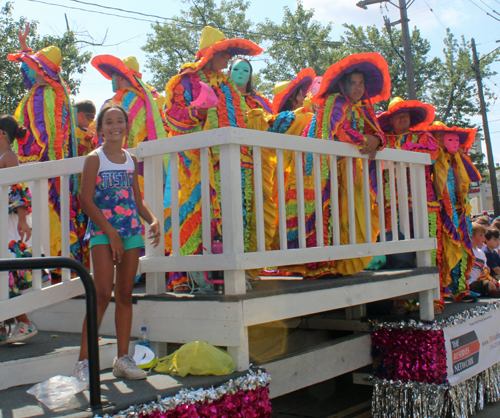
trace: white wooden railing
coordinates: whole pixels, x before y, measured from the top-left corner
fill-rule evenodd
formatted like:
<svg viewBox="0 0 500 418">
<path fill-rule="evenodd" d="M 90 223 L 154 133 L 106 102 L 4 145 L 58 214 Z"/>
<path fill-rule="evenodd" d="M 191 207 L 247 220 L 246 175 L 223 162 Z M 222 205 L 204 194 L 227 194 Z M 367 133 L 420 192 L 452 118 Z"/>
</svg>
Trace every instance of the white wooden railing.
<svg viewBox="0 0 500 418">
<path fill-rule="evenodd" d="M 385 242 L 385 234 L 381 234 L 379 243 L 372 242 L 368 176 L 368 159 L 360 155 L 356 147 L 349 144 L 234 128 L 223 128 L 214 130 L 142 143 L 132 151 L 144 165 L 144 197 L 164 227 L 163 203 L 163 154 L 171 154 L 170 161 L 176 161 L 179 152 L 200 148 L 202 188 L 202 219 L 210 219 L 209 164 L 208 147 L 220 146 L 221 207 L 223 223 L 223 254 L 211 254 L 210 227 L 203 228 L 203 248 L 208 249 L 201 255 L 180 256 L 178 186 L 172 187 L 172 255 L 165 257 L 164 239 L 156 249 L 146 243 L 146 256 L 140 261 L 140 270 L 146 274 L 146 294 L 160 294 L 166 291 L 165 272 L 180 271 L 205 271 L 224 270 L 225 294 L 242 294 L 246 293 L 245 270 L 270 266 L 298 264 L 417 251 L 417 266 L 430 266 L 430 250 L 436 248 L 436 240 L 429 238 L 425 168 L 431 161 L 427 154 L 390 150 L 379 151 L 376 158 L 376 172 L 379 186 L 378 201 L 380 229 L 385 231 L 382 184 L 383 170 L 389 169 L 392 221 L 392 231 L 398 231 L 397 220 L 406 239 L 398 241 L 398 234 L 394 234 L 393 241 Z M 349 245 L 341 245 L 338 231 L 339 217 L 337 194 L 337 181 L 331 181 L 333 228 L 333 245 L 327 246 L 319 239 L 317 247 L 306 249 L 302 153 L 313 153 L 316 205 L 316 219 L 322 219 L 320 167 L 319 162 L 322 154 L 330 159 L 331 179 L 337 179 L 337 157 L 346 157 L 347 181 L 352 184 L 354 159 L 362 158 L 364 170 L 364 191 L 366 230 L 366 243 L 356 243 L 355 228 L 349 228 Z M 28 182 L 33 195 L 33 256 L 39 256 L 43 248 L 50 248 L 47 178 L 61 177 L 61 211 L 62 255 L 69 257 L 69 175 L 82 172 L 84 157 L 67 160 L 32 164 L 2 170 L 0 185 L 0 257 L 7 257 L 8 190 L 11 184 Z M 252 146 L 254 159 L 254 190 L 262 190 L 261 148 L 276 149 L 277 169 L 280 250 L 265 251 L 264 215 L 262 192 L 255 194 L 257 252 L 244 253 L 243 225 L 242 197 L 240 167 L 240 146 Z M 8 275 L 0 273 L 0 319 L 4 319 L 68 299 L 84 292 L 78 279 L 71 279 L 69 272 L 64 273 L 62 283 L 42 288 L 40 273 L 34 273 L 32 289 L 13 299 L 8 300 Z M 299 248 L 287 250 L 283 150 L 295 151 L 297 192 Z M 354 190 L 348 191 L 348 210 L 349 226 L 355 223 Z M 407 171 L 410 173 L 413 217 L 409 217 Z M 178 185 L 178 166 L 171 164 L 171 185 Z M 317 221 L 317 237 L 323 237 L 323 223 Z M 410 237 L 410 222 L 413 222 L 414 237 Z M 431 296 L 425 306 L 433 305 Z M 399 205 L 395 204 L 397 192 Z"/>
</svg>

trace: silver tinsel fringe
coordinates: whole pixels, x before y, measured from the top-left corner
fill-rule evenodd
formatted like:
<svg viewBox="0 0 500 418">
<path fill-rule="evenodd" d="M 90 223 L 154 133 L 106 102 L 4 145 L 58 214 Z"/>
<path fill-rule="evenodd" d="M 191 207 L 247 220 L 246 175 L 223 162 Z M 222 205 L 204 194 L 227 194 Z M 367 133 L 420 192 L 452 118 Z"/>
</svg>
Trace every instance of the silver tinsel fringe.
<svg viewBox="0 0 500 418">
<path fill-rule="evenodd" d="M 158 397 L 157 401 L 139 406 L 132 406 L 125 410 L 113 415 L 113 418 L 138 418 L 140 414 L 149 415 L 156 411 L 163 412 L 173 410 L 180 405 L 208 402 L 212 402 L 227 394 L 231 395 L 243 390 L 253 390 L 268 386 L 271 380 L 270 374 L 260 369 L 255 371 L 250 369 L 247 375 L 238 378 L 234 380 L 232 379 L 226 383 L 215 388 L 213 387 L 206 389 L 201 388 L 197 390 L 192 389 L 183 389 L 175 396 L 164 398 Z M 106 414 L 102 418 L 108 418 L 112 415 Z M 100 418 L 97 414 L 94 418 Z"/>
<path fill-rule="evenodd" d="M 414 320 L 393 322 L 386 322 L 370 321 L 370 323 L 372 330 L 382 329 L 417 330 L 434 331 L 441 330 L 444 328 L 465 323 L 469 319 L 484 315 L 500 308 L 500 300 L 483 306 L 477 306 L 452 316 L 430 323 L 426 323 Z"/>
<path fill-rule="evenodd" d="M 455 386 L 447 384 L 441 385 L 413 382 L 406 382 L 386 380 L 373 377 L 374 388 L 372 402 L 372 410 L 373 418 L 434 418 L 450 416 L 454 418 L 468 418 L 484 408 L 485 403 L 492 403 L 500 401 L 500 362 L 473 377 Z"/>
</svg>

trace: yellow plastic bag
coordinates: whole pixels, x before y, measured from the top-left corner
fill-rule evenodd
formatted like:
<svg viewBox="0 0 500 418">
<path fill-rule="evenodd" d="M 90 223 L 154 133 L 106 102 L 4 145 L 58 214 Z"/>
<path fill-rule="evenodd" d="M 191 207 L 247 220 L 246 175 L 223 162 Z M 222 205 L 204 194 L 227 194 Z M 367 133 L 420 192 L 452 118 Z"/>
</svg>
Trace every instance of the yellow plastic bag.
<svg viewBox="0 0 500 418">
<path fill-rule="evenodd" d="M 197 375 L 224 375 L 233 373 L 235 370 L 235 365 L 232 356 L 226 351 L 202 341 L 196 341 L 185 344 L 169 356 L 159 359 L 155 371 L 161 373 L 172 374 L 179 375 L 183 377 L 188 374 Z"/>
</svg>

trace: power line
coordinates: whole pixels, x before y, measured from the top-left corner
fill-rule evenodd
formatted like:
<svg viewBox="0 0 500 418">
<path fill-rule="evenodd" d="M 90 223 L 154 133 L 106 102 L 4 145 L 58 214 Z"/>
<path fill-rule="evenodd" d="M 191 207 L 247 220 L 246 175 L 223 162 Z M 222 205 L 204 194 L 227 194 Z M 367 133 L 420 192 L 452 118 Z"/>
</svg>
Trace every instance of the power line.
<svg viewBox="0 0 500 418">
<path fill-rule="evenodd" d="M 427 2 L 427 1 L 424 0 L 424 2 L 432 13 L 433 13 L 436 18 L 442 26 L 446 29 L 446 27 L 441 21 L 434 11 L 429 5 Z"/>
<path fill-rule="evenodd" d="M 471 0 L 468 1 L 473 4 L 475 6 L 481 10 L 489 16 L 498 21 L 500 21 L 500 19 L 499 19 L 492 15 L 487 11 Z"/>
<path fill-rule="evenodd" d="M 499 13 L 486 3 L 482 0 L 478 0 L 492 10 L 495 14 L 500 15 Z"/>
<path fill-rule="evenodd" d="M 245 31 L 218 26 L 218 29 L 230 32 L 242 34 L 248 34 L 281 40 L 285 39 L 312 43 L 329 45 L 337 47 L 341 43 L 334 41 L 329 41 L 315 40 L 290 36 L 272 34 L 252 31 Z M 163 20 L 168 20 L 179 24 L 182 26 L 189 26 L 202 29 L 205 25 L 185 20 L 182 20 L 138 12 L 109 6 L 105 6 L 94 3 L 86 2 L 79 0 L 69 0 L 74 2 L 106 9 L 119 11 L 125 13 L 134 14 L 146 17 L 151 17 Z M 81 8 L 45 2 L 41 0 L 27 0 L 30 1 L 65 8 L 79 10 L 97 14 L 106 15 L 153 23 L 158 23 L 155 19 L 155 21 L 149 19 L 137 18 L 129 16 L 125 16 L 107 12 L 102 12 Z"/>
</svg>

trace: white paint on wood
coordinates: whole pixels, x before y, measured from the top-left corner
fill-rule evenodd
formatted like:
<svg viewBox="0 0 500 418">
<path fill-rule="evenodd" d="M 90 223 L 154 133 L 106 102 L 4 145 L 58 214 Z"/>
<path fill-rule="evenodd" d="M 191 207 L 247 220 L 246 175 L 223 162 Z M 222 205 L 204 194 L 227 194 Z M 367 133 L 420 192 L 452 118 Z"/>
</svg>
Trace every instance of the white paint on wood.
<svg viewBox="0 0 500 418">
<path fill-rule="evenodd" d="M 295 152 L 295 167 L 296 181 L 297 205 L 298 227 L 298 238 L 299 248 L 306 248 L 305 214 L 304 184 L 303 177 L 303 154 L 300 152 Z"/>
</svg>

